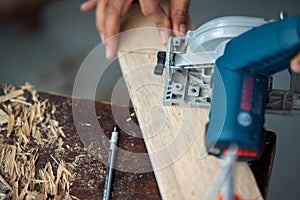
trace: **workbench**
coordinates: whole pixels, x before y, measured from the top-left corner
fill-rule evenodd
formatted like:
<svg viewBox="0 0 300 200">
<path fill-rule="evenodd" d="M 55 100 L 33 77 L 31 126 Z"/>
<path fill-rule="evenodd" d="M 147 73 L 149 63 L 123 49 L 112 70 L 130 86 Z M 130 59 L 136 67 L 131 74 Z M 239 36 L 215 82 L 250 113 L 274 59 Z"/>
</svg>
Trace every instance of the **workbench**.
<svg viewBox="0 0 300 200">
<path fill-rule="evenodd" d="M 72 175 L 75 177 L 71 182 L 69 193 L 73 199 L 102 199 L 105 176 L 105 166 L 93 152 L 101 146 L 108 149 L 110 143 L 94 144 L 102 140 L 96 137 L 100 134 L 95 131 L 93 124 L 90 124 L 90 116 L 86 115 L 89 109 L 95 108 L 97 113 L 98 122 L 108 139 L 114 125 L 126 126 L 137 136 L 141 134 L 140 130 L 131 127 L 132 121 L 136 122 L 134 115 L 130 116 L 128 113 L 134 113 L 132 108 L 121 106 L 114 106 L 114 110 L 120 114 L 117 121 L 114 120 L 110 104 L 106 102 L 96 102 L 88 100 L 78 99 L 66 96 L 43 92 L 38 92 L 39 101 L 42 102 L 46 100 L 51 105 L 56 108 L 54 116 L 58 123 L 63 129 L 65 137 L 58 137 L 62 139 L 62 153 L 56 153 L 57 146 L 33 144 L 39 148 L 38 153 L 38 158 L 35 164 L 36 174 L 38 174 L 39 170 L 44 168 L 47 162 L 51 163 L 54 173 L 58 168 L 57 162 L 64 161 L 66 164 L 73 163 Z M 153 172 L 142 173 L 138 174 L 120 171 L 116 170 L 113 183 L 112 192 L 112 199 L 160 199 L 159 191 L 154 176 Z M 145 153 L 146 149 L 142 138 L 130 136 L 121 131 L 119 135 L 118 146 L 124 150 L 139 153 Z M 76 130 L 72 113 L 72 100 L 76 104 L 78 109 L 85 108 L 82 114 L 85 120 L 81 124 L 77 124 L 77 127 L 81 127 L 80 130 Z M 5 144 L 14 145 L 13 140 L 17 137 L 13 133 L 10 137 L 6 137 L 7 129 L 5 131 L 6 123 L 1 128 L 0 140 Z M 86 132 L 86 137 L 92 141 L 89 146 L 84 146 L 78 133 L 82 131 Z M 117 165 L 121 164 L 126 165 L 126 162 L 133 162 L 126 158 L 117 156 Z M 30 95 L 25 91 L 23 95 L 15 96 L 10 99 L 19 99 L 24 96 L 31 103 Z M 4 170 L 1 162 L 1 169 L 3 169 L 0 174 L 3 177 L 8 177 Z M 149 160 L 142 164 L 146 167 L 151 167 Z M 3 96 L 3 85 L 0 86 L 0 96 Z M 1 109 L 4 103 L 11 101 L 8 98 L 6 102 L 1 102 Z M 6 178 L 6 182 L 11 186 L 10 180 Z M 107 159 L 108 154 L 103 154 L 104 159 Z M 0 186 L 4 185 L 0 180 Z M 0 193 L 4 192 L 0 188 Z M 21 186 L 18 191 L 21 191 Z M 37 192 L 40 189 L 36 188 Z"/>
<path fill-rule="evenodd" d="M 119 113 L 117 122 L 112 113 L 112 105 L 107 102 L 96 102 L 89 100 L 74 98 L 67 96 L 43 92 L 38 92 L 39 100 L 43 101 L 47 99 L 50 104 L 56 107 L 55 117 L 59 124 L 63 129 L 65 137 L 62 137 L 63 143 L 62 147 L 63 149 L 62 153 L 56 155 L 56 148 L 49 147 L 39 147 L 39 157 L 36 163 L 36 173 L 45 166 L 48 161 L 53 165 L 53 172 L 58 168 L 57 161 L 62 160 L 67 163 L 77 163 L 72 172 L 74 177 L 71 183 L 69 194 L 74 198 L 83 199 L 102 199 L 106 166 L 99 160 L 97 155 L 93 152 L 97 148 L 97 144 L 99 133 L 95 132 L 94 125 L 89 122 L 91 117 L 84 113 L 89 113 L 89 109 L 96 108 L 97 117 L 99 124 L 102 128 L 107 138 L 109 138 L 114 124 L 118 124 L 122 127 L 127 127 L 136 137 L 126 134 L 126 132 L 121 131 L 118 147 L 129 152 L 142 153 L 146 153 L 147 151 L 139 129 L 136 129 L 137 120 L 133 109 L 120 105 L 113 105 L 113 110 Z M 161 197 L 155 177 L 153 172 L 139 173 L 126 172 L 116 170 L 113 182 L 112 191 L 112 199 L 161 199 Z M 268 134 L 266 150 L 261 160 L 251 163 L 250 165 L 261 191 L 264 196 L 266 195 L 269 181 L 274 153 L 276 137 L 272 132 Z M 80 124 L 74 124 L 72 113 L 72 99 L 78 109 L 82 108 L 86 109 L 82 113 L 85 120 Z M 84 131 L 91 142 L 89 147 L 84 145 L 77 131 Z M 1 140 L 4 143 L 12 143 L 11 139 L 5 137 L 7 131 L 1 130 Z M 134 161 L 118 156 L 117 161 L 118 165 Z M 151 165 L 149 160 L 143 164 L 147 169 Z M 3 96 L 3 85 L 1 85 L 0 91 L 0 95 Z M 107 143 L 98 146 L 104 146 L 108 148 L 109 144 Z M 76 130 L 76 127 L 81 127 L 81 130 Z M 0 175 L 5 176 L 1 171 Z M 25 91 L 24 96 L 28 96 Z M 106 159 L 107 155 L 102 155 Z"/>
</svg>

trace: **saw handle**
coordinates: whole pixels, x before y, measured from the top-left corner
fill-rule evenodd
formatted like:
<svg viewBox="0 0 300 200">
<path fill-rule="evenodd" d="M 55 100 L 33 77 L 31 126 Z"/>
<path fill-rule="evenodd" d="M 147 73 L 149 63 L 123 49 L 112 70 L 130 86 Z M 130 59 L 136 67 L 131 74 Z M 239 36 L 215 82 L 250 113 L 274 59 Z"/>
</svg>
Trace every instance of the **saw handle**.
<svg viewBox="0 0 300 200">
<path fill-rule="evenodd" d="M 230 70 L 237 70 L 246 69 L 255 74 L 259 74 L 265 76 L 269 76 L 289 67 L 290 60 L 296 53 L 300 51 L 300 16 L 297 16 L 273 22 L 266 24 L 248 31 L 233 39 L 226 45 L 224 53 L 216 62 L 217 67 L 226 68 Z"/>
<path fill-rule="evenodd" d="M 213 90 L 210 115 L 210 122 L 208 123 L 206 137 L 206 146 L 209 152 L 216 155 L 220 155 L 225 152 L 232 143 L 237 144 L 239 148 L 238 156 L 238 160 L 248 161 L 258 159 L 263 152 L 264 142 L 264 138 L 262 133 L 264 122 L 264 117 L 268 86 L 268 77 L 273 74 L 289 67 L 290 60 L 300 51 L 300 16 L 294 17 L 269 23 L 246 32 L 228 42 L 225 48 L 224 54 L 216 62 L 216 67 L 215 72 L 212 77 L 212 82 Z"/>
</svg>

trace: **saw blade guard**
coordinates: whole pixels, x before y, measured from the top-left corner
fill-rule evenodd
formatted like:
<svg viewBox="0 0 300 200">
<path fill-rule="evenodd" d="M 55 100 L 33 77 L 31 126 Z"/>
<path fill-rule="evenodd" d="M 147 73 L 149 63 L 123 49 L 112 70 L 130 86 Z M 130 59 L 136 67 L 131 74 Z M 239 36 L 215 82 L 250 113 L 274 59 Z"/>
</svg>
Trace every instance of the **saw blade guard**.
<svg viewBox="0 0 300 200">
<path fill-rule="evenodd" d="M 165 67 L 166 69 L 166 78 L 164 87 L 163 104 L 165 105 L 182 104 L 192 105 L 190 106 L 207 108 L 210 106 L 211 94 L 211 76 L 213 73 L 216 59 L 223 55 L 225 45 L 232 39 L 254 27 L 259 26 L 268 22 L 262 18 L 239 16 L 225 16 L 209 21 L 193 31 L 188 31 L 185 37 L 170 37 L 166 47 L 166 52 L 160 52 L 158 55 L 158 63 L 155 69 L 155 74 L 162 75 Z"/>
</svg>

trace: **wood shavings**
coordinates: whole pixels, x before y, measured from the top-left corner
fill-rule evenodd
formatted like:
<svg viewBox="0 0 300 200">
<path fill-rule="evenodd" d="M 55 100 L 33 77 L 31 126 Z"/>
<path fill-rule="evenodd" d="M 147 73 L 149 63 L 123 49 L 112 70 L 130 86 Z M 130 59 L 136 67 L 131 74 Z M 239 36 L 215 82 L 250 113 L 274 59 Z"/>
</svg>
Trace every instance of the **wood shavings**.
<svg viewBox="0 0 300 200">
<path fill-rule="evenodd" d="M 70 196 L 70 199 L 75 199 L 75 200 L 79 200 L 80 199 L 72 195 L 69 195 Z M 68 194 L 67 194 L 68 195 Z M 67 199 L 66 199 L 67 200 Z"/>
<path fill-rule="evenodd" d="M 13 130 L 13 127 L 15 122 L 15 118 L 14 114 L 13 114 L 11 109 L 9 105 L 8 108 L 9 116 L 8 120 L 7 129 L 7 136 L 8 138 Z"/>
<path fill-rule="evenodd" d="M 135 112 L 132 112 L 130 115 L 131 117 L 135 116 Z"/>
<path fill-rule="evenodd" d="M 58 192 L 59 188 L 60 188 L 64 191 L 69 191 L 70 185 L 70 181 L 73 177 L 71 173 L 67 168 L 62 165 L 64 164 L 59 164 L 59 166 L 56 173 L 57 175 L 55 180 L 55 178 L 51 163 L 49 162 L 48 162 L 43 170 L 40 170 L 39 173 L 41 179 L 40 183 L 44 183 L 42 185 L 42 190 L 45 196 L 50 195 L 52 195 L 56 196 Z"/>
<path fill-rule="evenodd" d="M 91 127 L 91 124 L 89 123 L 84 123 L 83 126 Z"/>
<path fill-rule="evenodd" d="M 0 175 L 0 181 L 7 189 L 12 190 L 12 188 L 4 178 Z"/>
<path fill-rule="evenodd" d="M 5 95 L 6 96 L 1 96 L 0 99 L 0 103 L 2 103 L 8 101 L 10 99 L 12 99 L 24 94 L 24 91 L 21 89 L 19 90 L 12 91 Z"/>
<path fill-rule="evenodd" d="M 0 187 L 0 195 L 3 187 L 10 191 L 10 197 L 13 199 L 47 199 L 49 195 L 55 199 L 69 198 L 68 194 L 70 187 L 70 182 L 73 178 L 72 173 L 68 170 L 70 164 L 66 164 L 62 161 L 53 157 L 56 166 L 54 169 L 50 162 L 45 163 L 44 167 L 40 169 L 36 169 L 36 163 L 39 157 L 38 149 L 35 145 L 55 148 L 57 152 L 63 152 L 63 142 L 62 138 L 66 137 L 62 128 L 54 117 L 56 111 L 56 107 L 48 102 L 48 100 L 40 101 L 37 93 L 30 84 L 27 83 L 19 89 L 9 86 L 2 87 L 4 95 L 0 97 L 0 131 L 6 131 L 5 137 L 12 139 L 13 144 L 4 144 L 0 140 Z M 1 126 L 6 125 L 6 127 Z"/>
<path fill-rule="evenodd" d="M 32 106 L 33 105 L 23 100 L 17 99 L 10 99 L 10 102 L 17 102 L 28 106 Z"/>
<path fill-rule="evenodd" d="M 4 112 L 1 108 L 0 111 L 0 126 L 4 125 L 4 124 L 8 123 L 8 116 L 6 112 Z"/>
<path fill-rule="evenodd" d="M 81 154 L 83 155 L 78 155 L 76 156 L 74 161 L 73 161 L 72 165 L 76 167 L 78 162 L 79 162 L 79 159 L 86 156 L 86 155 Z"/>
<path fill-rule="evenodd" d="M 129 122 L 133 119 L 129 118 L 128 118 L 127 117 L 126 122 Z"/>
<path fill-rule="evenodd" d="M 50 155 L 50 157 L 54 160 L 57 165 L 59 165 L 58 161 L 52 156 L 54 155 Z"/>
<path fill-rule="evenodd" d="M 68 191 L 69 193 L 70 185 L 70 181 L 73 177 L 70 171 L 64 166 L 62 165 L 64 164 L 60 164 L 57 170 L 57 176 L 56 181 L 55 183 L 58 188 L 59 183 L 60 184 L 63 190 L 64 191 Z"/>
<path fill-rule="evenodd" d="M 58 127 L 58 132 L 59 132 L 61 136 L 66 137 L 64 132 L 62 128 L 63 127 Z"/>
<path fill-rule="evenodd" d="M 60 138 L 59 137 L 58 142 L 57 146 L 58 144 L 56 151 L 59 151 L 57 152 L 62 151 L 64 150 L 63 145 L 64 143 L 62 139 Z"/>
<path fill-rule="evenodd" d="M 29 91 L 33 90 L 33 87 L 30 83 L 26 82 L 25 84 L 21 86 L 22 91 L 23 90 L 27 90 Z"/>
<path fill-rule="evenodd" d="M 52 105 L 52 107 L 51 114 L 55 114 L 56 110 L 56 106 L 54 105 Z"/>
<path fill-rule="evenodd" d="M 60 136 L 65 137 L 65 135 L 61 127 L 58 126 L 58 122 L 52 118 L 56 110 L 55 106 L 49 104 L 47 99 L 42 102 L 38 100 L 38 96 L 36 91 L 32 89 L 31 85 L 27 83 L 25 86 L 22 86 L 23 92 L 19 92 L 22 90 L 16 90 L 12 87 L 10 92 L 8 87 L 5 90 L 6 95 L 0 97 L 4 103 L 8 103 L 5 107 L 8 114 L 7 127 L 7 137 L 10 137 L 12 133 L 18 136 L 18 142 L 23 143 L 21 142 L 28 143 L 28 138 L 32 136 L 36 139 L 39 144 L 44 144 L 45 140 L 49 143 L 54 143 Z M 27 100 L 24 96 L 17 96 L 25 93 L 23 90 L 27 90 L 31 95 L 31 99 Z M 48 138 L 42 139 L 41 135 L 40 137 L 41 132 L 45 132 Z M 51 108 L 51 110 L 48 109 Z"/>
</svg>

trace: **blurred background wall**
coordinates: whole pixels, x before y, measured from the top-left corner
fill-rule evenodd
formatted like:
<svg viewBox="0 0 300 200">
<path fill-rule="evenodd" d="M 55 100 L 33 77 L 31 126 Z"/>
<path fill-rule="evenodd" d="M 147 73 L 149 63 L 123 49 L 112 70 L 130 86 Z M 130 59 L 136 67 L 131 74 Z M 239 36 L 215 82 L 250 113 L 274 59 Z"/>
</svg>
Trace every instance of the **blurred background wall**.
<svg viewBox="0 0 300 200">
<path fill-rule="evenodd" d="M 28 81 L 40 90 L 49 91 L 70 95 L 76 73 L 81 63 L 88 54 L 100 41 L 95 25 L 94 13 L 81 13 L 79 7 L 83 0 L 28 0 L 24 1 L 14 0 L 0 0 L 0 82 L 15 85 L 20 85 Z M 269 193 L 269 199 L 273 200 L 290 199 L 299 199 L 300 189 L 300 152 L 298 148 L 300 144 L 300 131 L 296 123 L 300 121 L 300 117 L 267 116 L 266 128 L 276 132 L 278 136 L 278 144 Z M 196 27 L 211 19 L 226 15 L 242 15 L 262 17 L 268 19 L 277 19 L 281 10 L 285 10 L 290 15 L 300 15 L 300 0 L 294 0 L 229 0 L 225 1 L 219 0 L 193 0 L 190 9 L 190 14 L 193 22 Z M 118 62 L 114 61 L 100 81 L 97 99 L 109 101 L 113 85 L 121 78 Z M 281 88 L 288 88 L 288 73 L 284 72 L 275 76 L 275 86 Z M 127 91 L 123 83 L 124 93 Z"/>
</svg>

